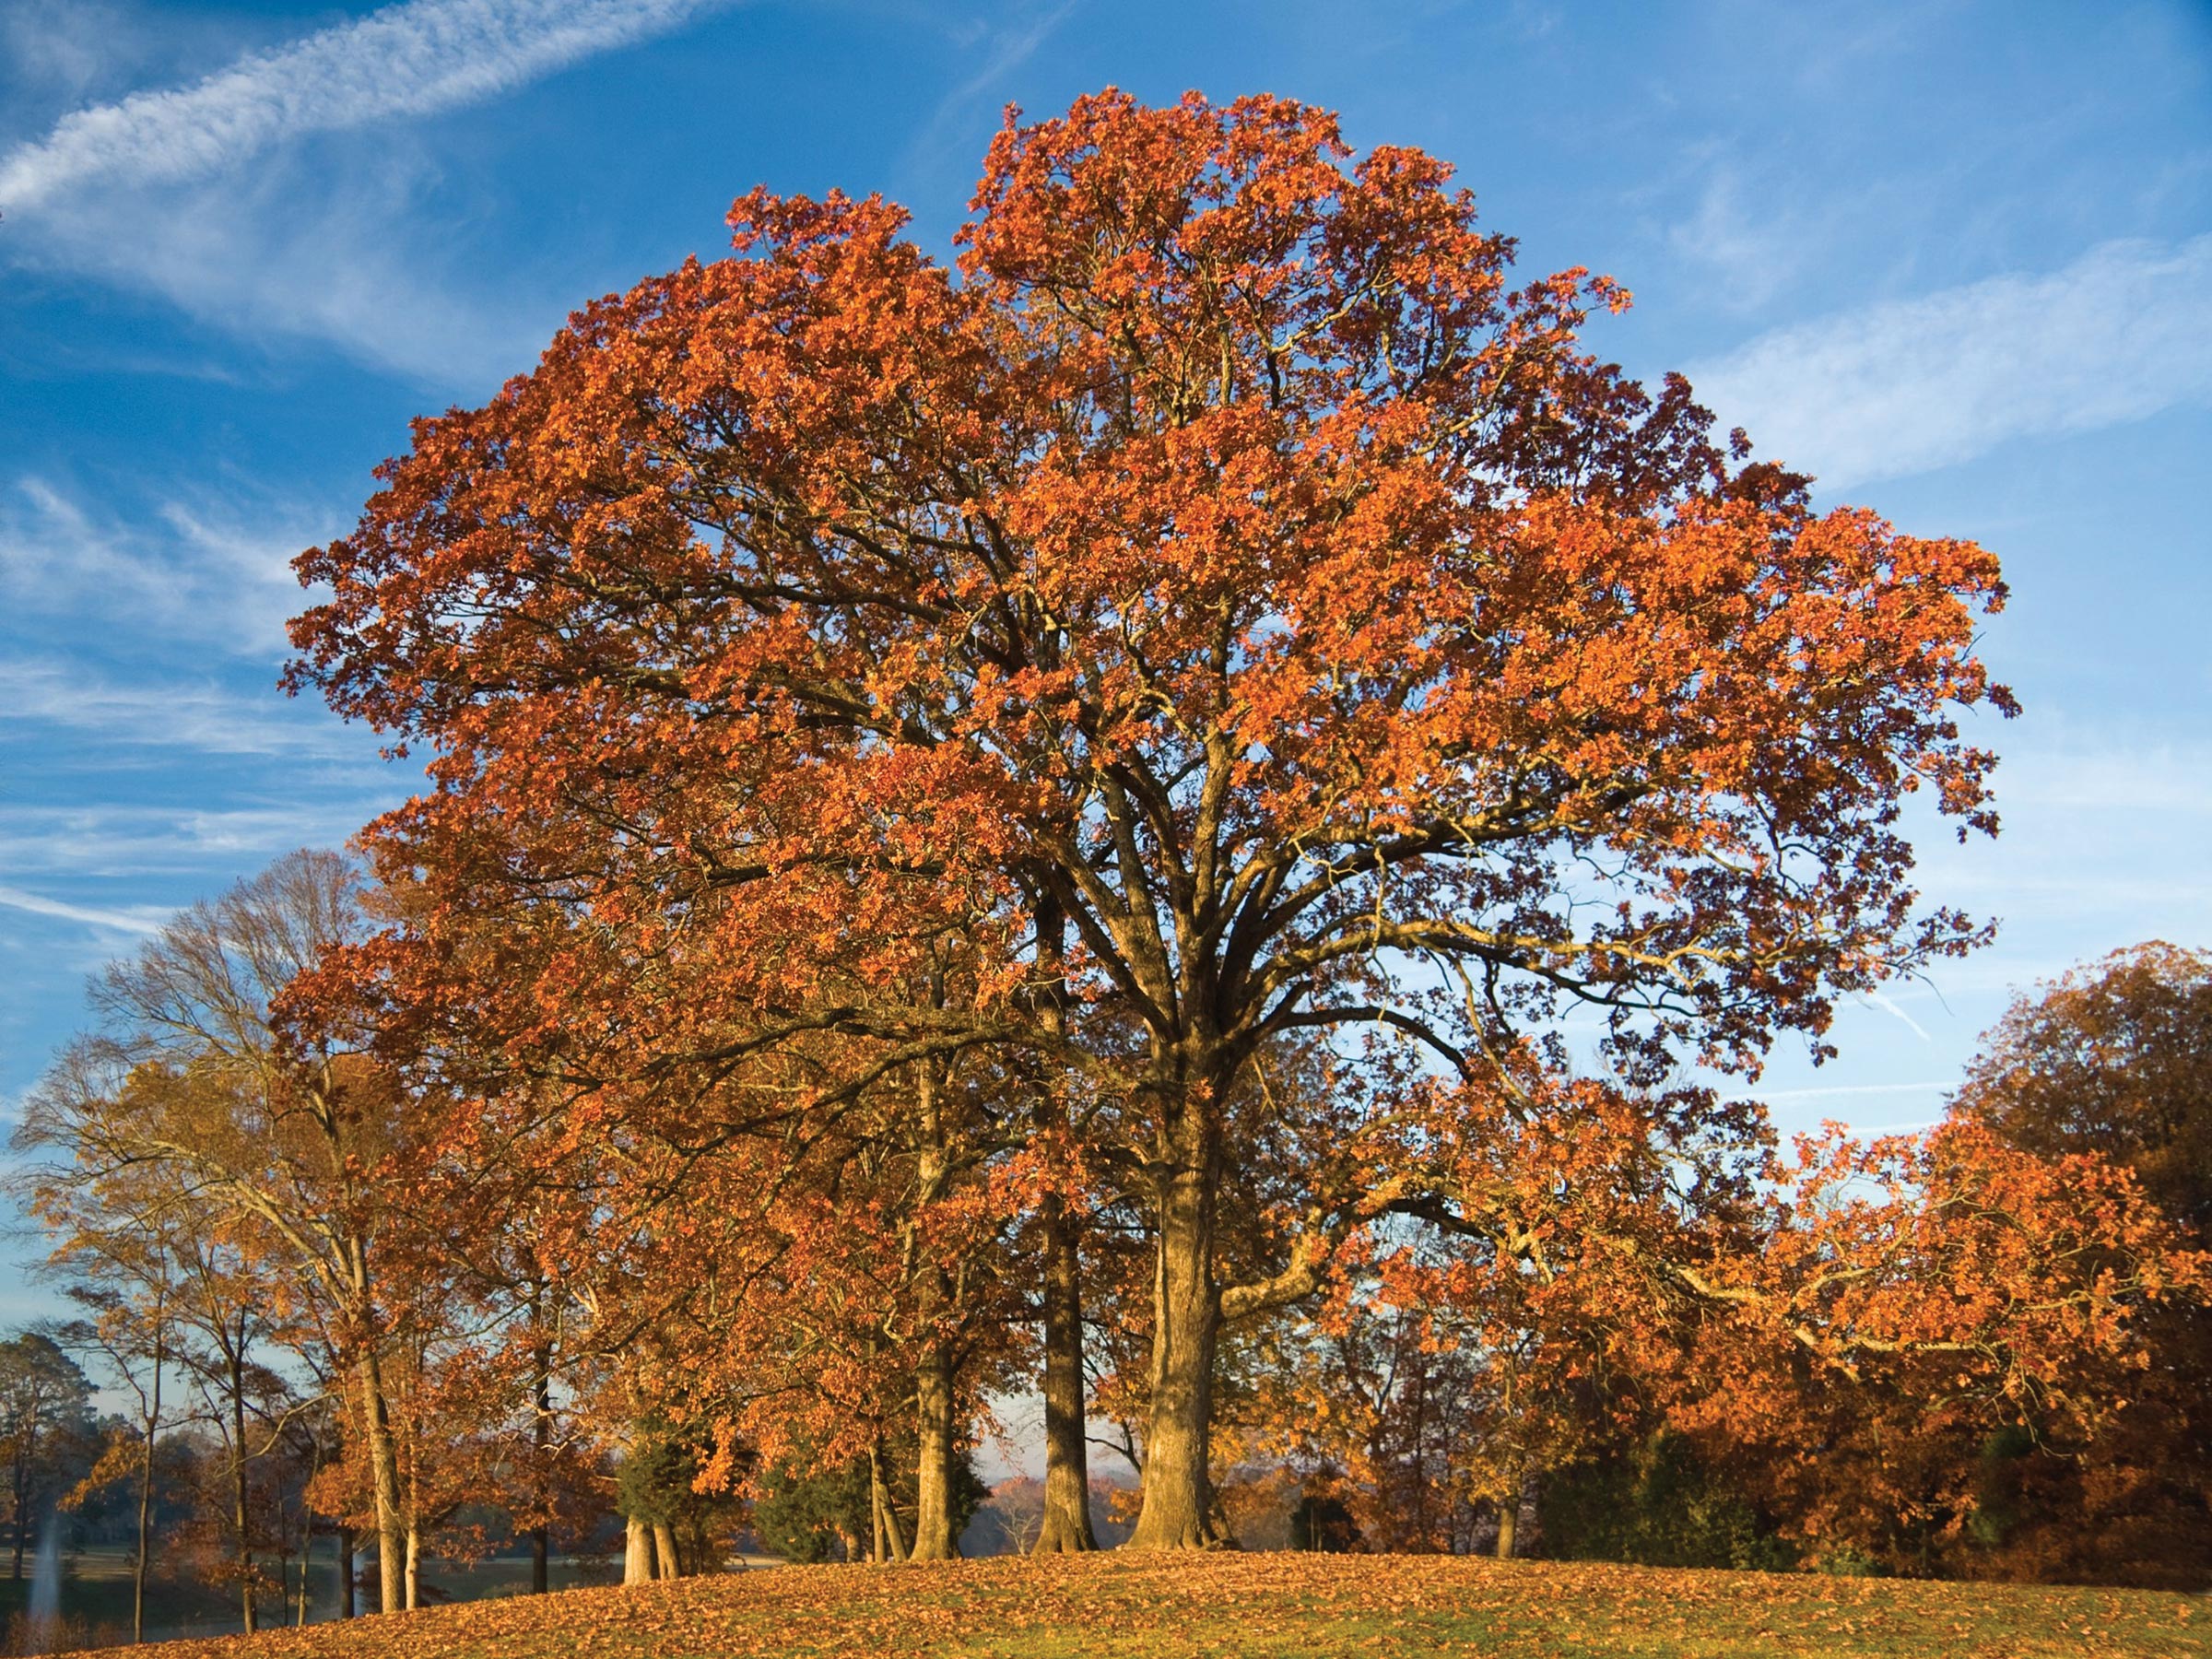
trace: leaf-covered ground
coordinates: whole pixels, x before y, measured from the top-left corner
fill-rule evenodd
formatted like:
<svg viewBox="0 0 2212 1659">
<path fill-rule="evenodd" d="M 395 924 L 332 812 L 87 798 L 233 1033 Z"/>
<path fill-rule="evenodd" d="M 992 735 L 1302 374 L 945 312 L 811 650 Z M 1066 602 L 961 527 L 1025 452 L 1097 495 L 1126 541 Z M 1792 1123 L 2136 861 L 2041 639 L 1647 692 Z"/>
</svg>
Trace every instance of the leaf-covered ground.
<svg viewBox="0 0 2212 1659">
<path fill-rule="evenodd" d="M 165 1659 L 709 1659 L 718 1656 L 971 1655 L 1006 1659 L 1145 1659 L 1215 1654 L 1295 1659 L 1461 1653 L 1547 1659 L 1591 1655 L 1764 1656 L 1776 1654 L 1981 1656 L 2138 1655 L 2158 1659 L 2212 1653 L 2212 1611 L 2171 1594 L 1659 1571 L 1583 1564 L 1507 1563 L 1461 1559 L 1226 1554 L 1178 1560 L 1110 1556 L 1039 1563 L 1009 1559 L 901 1568 L 788 1568 L 631 1589 L 594 1589 L 472 1604 L 245 1638 L 164 1644 Z"/>
</svg>

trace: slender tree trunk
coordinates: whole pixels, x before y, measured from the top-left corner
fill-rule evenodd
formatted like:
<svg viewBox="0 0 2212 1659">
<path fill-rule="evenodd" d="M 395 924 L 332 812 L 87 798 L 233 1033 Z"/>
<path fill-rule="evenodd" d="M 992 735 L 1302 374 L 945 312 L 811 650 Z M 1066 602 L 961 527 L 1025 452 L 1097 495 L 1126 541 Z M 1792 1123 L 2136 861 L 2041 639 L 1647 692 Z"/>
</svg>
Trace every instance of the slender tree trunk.
<svg viewBox="0 0 2212 1659">
<path fill-rule="evenodd" d="M 297 1608 L 296 1626 L 302 1629 L 308 1623 L 313 1530 L 312 1513 L 303 1515 L 301 1536 L 300 1589 Z"/>
<path fill-rule="evenodd" d="M 681 1576 L 681 1560 L 673 1526 L 669 1522 L 655 1522 L 653 1528 L 656 1559 L 656 1577 L 662 1580 L 672 1580 Z"/>
<path fill-rule="evenodd" d="M 380 1361 L 372 1349 L 360 1360 L 359 1382 L 371 1459 L 378 1529 L 381 1611 L 390 1613 L 401 1610 L 405 1563 L 405 1535 L 396 1454 L 382 1386 Z"/>
<path fill-rule="evenodd" d="M 419 1606 L 419 1580 L 420 1532 L 411 1517 L 406 1528 L 406 1610 L 416 1610 Z"/>
<path fill-rule="evenodd" d="M 1187 1096 L 1173 1102 L 1166 1125 L 1164 1171 L 1157 1180 L 1159 1240 L 1156 1260 L 1155 1321 L 1140 1515 L 1128 1545 L 1138 1549 L 1203 1548 L 1221 1542 L 1213 1523 L 1209 1466 L 1212 1394 L 1221 1295 L 1212 1269 L 1219 1155 L 1209 1101 Z"/>
<path fill-rule="evenodd" d="M 160 1329 L 161 1302 L 157 1299 L 155 1309 L 156 1328 L 152 1376 L 142 1446 L 133 1598 L 133 1642 L 144 1642 L 144 1618 L 150 1545 L 156 1438 L 160 1418 L 162 1373 L 166 1355 Z"/>
<path fill-rule="evenodd" d="M 232 1463 L 235 1522 L 237 1529 L 243 1630 L 249 1635 L 258 1629 L 250 1530 L 250 1512 L 245 1435 L 242 1366 L 245 1313 L 240 1313 L 240 1345 L 227 1355 L 232 1418 Z"/>
<path fill-rule="evenodd" d="M 1041 1208 L 1045 1255 L 1042 1291 L 1044 1348 L 1043 1394 L 1045 1448 L 1044 1510 L 1034 1554 L 1094 1551 L 1097 1546 L 1089 1512 L 1078 1226 L 1059 1193 L 1046 1193 Z"/>
<path fill-rule="evenodd" d="M 35 1446 L 37 1426 L 35 1418 L 24 1433 L 16 1439 L 12 1489 L 15 1522 L 14 1557 L 12 1576 L 18 1583 L 23 1579 L 30 1505 L 32 1457 Z"/>
<path fill-rule="evenodd" d="M 533 1415 L 534 1494 L 542 1512 L 547 1500 L 545 1462 L 551 1433 L 550 1351 L 542 1344 L 534 1349 Z M 531 1534 L 532 1559 L 532 1593 L 546 1594 L 549 1588 L 549 1526 L 541 1519 Z"/>
<path fill-rule="evenodd" d="M 1081 1224 L 1061 1190 L 1048 1190 L 1041 1200 L 1041 1225 L 1045 1254 L 1041 1289 L 1045 1457 L 1043 1510 L 1034 1554 L 1093 1551 L 1098 1547 L 1089 1512 L 1080 1265 Z M 1065 1034 L 1065 915 L 1057 898 L 1047 891 L 1041 896 L 1035 914 L 1040 988 L 1037 1009 L 1040 1023 L 1054 1038 Z M 1057 1170 L 1064 1166 L 1054 1142 L 1066 1129 L 1064 1106 L 1049 1084 L 1040 1094 L 1038 1128 Z"/>
<path fill-rule="evenodd" d="M 646 1523 L 635 1515 L 626 1516 L 626 1543 L 623 1583 L 628 1586 L 648 1583 L 653 1579 L 653 1534 Z"/>
<path fill-rule="evenodd" d="M 951 1509 L 953 1474 L 958 1453 L 954 1367 L 952 1355 L 941 1340 L 932 1342 L 917 1375 L 918 1495 L 912 1559 L 936 1560 L 955 1559 L 959 1552 Z"/>
<path fill-rule="evenodd" d="M 902 1528 L 881 1469 L 880 1443 L 872 1444 L 869 1454 L 872 1495 L 875 1512 L 883 1531 L 887 1553 L 883 1559 L 903 1562 L 910 1557 Z"/>
<path fill-rule="evenodd" d="M 955 1297 L 944 1266 L 926 1255 L 918 1221 L 908 1233 L 906 1270 L 918 1278 L 924 1319 L 932 1324 L 916 1373 L 917 1423 L 917 1504 L 911 1559 L 923 1560 L 952 1559 L 959 1554 L 951 1513 L 952 1468 L 957 1453 L 955 1359 L 942 1323 Z M 917 1171 L 917 1218 L 943 1195 L 949 1171 L 935 1065 L 925 1061 L 916 1068 L 922 1138 Z"/>
<path fill-rule="evenodd" d="M 337 1528 L 339 1589 L 339 1613 L 341 1618 L 349 1619 L 357 1616 L 356 1556 L 354 1531 L 350 1526 L 342 1524 Z"/>
</svg>

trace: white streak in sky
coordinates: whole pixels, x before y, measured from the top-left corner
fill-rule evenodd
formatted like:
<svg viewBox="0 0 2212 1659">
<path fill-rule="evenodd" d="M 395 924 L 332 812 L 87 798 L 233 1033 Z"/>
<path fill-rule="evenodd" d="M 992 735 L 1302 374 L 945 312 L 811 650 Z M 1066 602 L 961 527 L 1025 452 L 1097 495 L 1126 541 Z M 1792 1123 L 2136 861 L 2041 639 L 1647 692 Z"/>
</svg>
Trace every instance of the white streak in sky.
<svg viewBox="0 0 2212 1659">
<path fill-rule="evenodd" d="M 2212 400 L 2212 330 L 2205 321 L 2205 295 L 2212 287 L 2212 234 L 2175 245 L 2109 241 L 2050 276 L 2011 275 L 1770 332 L 1723 359 L 1688 371 L 1700 398 L 1724 427 L 1745 426 L 1762 453 L 1813 473 L 1831 488 L 1929 470 L 1970 459 L 2014 438 L 2086 430 L 2140 418 L 2178 405 Z"/>
<path fill-rule="evenodd" d="M 397 116 L 431 114 L 497 96 L 588 56 L 672 29 L 718 0 L 414 0 L 246 57 L 189 87 L 140 93 L 67 115 L 43 138 L 0 157 L 0 208 L 13 216 L 93 184 L 171 184 L 214 173 L 290 138 Z"/>
<path fill-rule="evenodd" d="M 0 907 L 124 933 L 146 935 L 158 933 L 166 923 L 171 912 L 135 908 L 124 912 L 74 905 L 42 897 L 11 886 L 0 885 Z"/>
</svg>

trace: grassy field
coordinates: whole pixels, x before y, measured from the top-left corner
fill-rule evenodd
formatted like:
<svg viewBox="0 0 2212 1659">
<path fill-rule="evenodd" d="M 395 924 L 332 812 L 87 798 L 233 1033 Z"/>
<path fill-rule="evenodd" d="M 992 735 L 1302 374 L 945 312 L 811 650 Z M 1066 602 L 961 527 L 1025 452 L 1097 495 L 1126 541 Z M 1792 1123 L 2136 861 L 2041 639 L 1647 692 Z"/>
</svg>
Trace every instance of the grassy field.
<svg viewBox="0 0 2212 1659">
<path fill-rule="evenodd" d="M 1295 1659 L 1375 1655 L 1516 1655 L 1530 1659 L 1630 1654 L 1727 1659 L 1780 1654 L 1981 1656 L 1984 1659 L 2101 1655 L 2172 1659 L 2211 1653 L 2212 1608 L 2174 1594 L 1414 1558 L 1223 1554 L 1182 1560 L 1107 1556 L 1035 1564 L 1009 1559 L 908 1568 L 785 1568 L 627 1590 L 608 1587 L 434 1608 L 410 1615 L 161 1647 L 160 1659 L 679 1659 L 971 1655 L 981 1659 L 1146 1659 L 1217 1654 Z"/>
</svg>

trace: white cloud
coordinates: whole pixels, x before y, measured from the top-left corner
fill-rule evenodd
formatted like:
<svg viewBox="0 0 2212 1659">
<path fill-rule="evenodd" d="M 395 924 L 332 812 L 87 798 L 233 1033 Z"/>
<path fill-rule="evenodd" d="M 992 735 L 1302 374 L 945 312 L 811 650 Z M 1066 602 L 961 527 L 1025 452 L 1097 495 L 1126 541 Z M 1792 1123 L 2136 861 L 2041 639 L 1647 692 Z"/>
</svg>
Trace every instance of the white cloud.
<svg viewBox="0 0 2212 1659">
<path fill-rule="evenodd" d="M 0 867 L 18 874 L 121 878 L 143 884 L 149 877 L 196 876 L 227 882 L 257 865 L 300 847 L 341 846 L 372 816 L 394 804 L 405 790 L 394 788 L 375 794 L 356 790 L 323 798 L 209 809 L 158 806 L 100 806 L 0 809 Z"/>
<path fill-rule="evenodd" d="M 94 184 L 172 184 L 210 175 L 297 136 L 458 108 L 505 92 L 592 54 L 665 32 L 705 8 L 712 0 L 416 0 L 305 37 L 280 48 L 251 54 L 186 88 L 140 93 L 65 115 L 46 136 L 0 158 L 0 209 L 19 216 Z"/>
<path fill-rule="evenodd" d="M 274 661 L 286 653 L 285 620 L 308 602 L 288 566 L 298 550 L 330 534 L 330 521 L 294 503 L 267 502 L 265 523 L 246 526 L 229 515 L 236 507 L 174 496 L 158 504 L 153 524 L 126 524 L 112 513 L 98 513 L 47 479 L 27 475 L 0 498 L 0 597 L 15 612 L 64 618 L 112 639 L 120 627 L 140 626 L 153 648 L 182 641 L 218 645 L 229 654 Z"/>
<path fill-rule="evenodd" d="M 135 906 L 119 910 L 76 905 L 46 898 L 9 885 L 0 884 L 0 907 L 88 925 L 105 930 L 143 935 L 157 933 L 173 912 L 163 907 Z"/>
<path fill-rule="evenodd" d="M 1846 1085 L 1753 1091 L 1759 1099 L 1769 1103 L 1795 1102 L 1818 1100 L 1939 1093 L 1957 1087 L 1957 1078 L 1865 1085 Z"/>
<path fill-rule="evenodd" d="M 188 750 L 212 755 L 267 756 L 371 763 L 376 740 L 363 729 L 343 727 L 315 702 L 288 700 L 272 685 L 258 698 L 246 698 L 212 684 L 169 681 L 121 684 L 71 663 L 16 661 L 0 663 L 0 707 L 7 723 L 64 730 L 112 747 Z"/>
<path fill-rule="evenodd" d="M 983 96 L 1024 65 L 1046 41 L 1073 8 L 1073 0 L 1040 8 L 1021 8 L 1018 22 L 977 32 L 960 44 L 963 57 L 981 61 L 973 72 L 941 96 L 928 120 L 905 147 L 901 163 L 910 171 L 948 165 L 958 148 L 961 127 L 972 124 L 979 143 L 995 127 L 999 106 L 983 101 Z M 980 150 L 971 150 L 959 158 L 961 165 L 972 165 Z"/>
<path fill-rule="evenodd" d="M 441 181 L 438 158 L 398 123 L 488 99 L 589 56 L 665 32 L 732 0 L 414 0 L 238 60 L 189 86 L 137 92 L 64 116 L 42 135 L 0 155 L 0 257 L 22 269 L 83 276 L 156 296 L 199 320 L 263 346 L 288 336 L 324 340 L 370 366 L 477 398 L 528 364 L 568 310 L 555 292 L 517 291 L 528 276 L 472 262 L 465 225 L 426 222 L 423 204 Z M 313 137 L 372 127 L 375 137 L 313 146 Z"/>
<path fill-rule="evenodd" d="M 1744 425 L 1764 453 L 1813 472 L 1830 488 L 1933 469 L 1969 459 L 2013 438 L 2089 429 L 2148 416 L 2176 405 L 2212 400 L 2212 330 L 2205 324 L 2204 295 L 2212 286 L 2212 234 L 2175 245 L 2110 241 L 2051 276 L 2012 275 L 1770 332 L 1726 357 L 1688 371 L 1702 401 L 1728 426 Z"/>
<path fill-rule="evenodd" d="M 1734 172 L 1724 169 L 1709 178 L 1694 215 L 1668 228 L 1667 239 L 1677 256 L 1709 270 L 1718 281 L 1700 290 L 1727 311 L 1747 311 L 1767 303 L 1814 255 L 1810 241 L 1800 225 L 1770 210 L 1764 218 L 1756 218 L 1744 206 L 1742 187 Z"/>
</svg>

